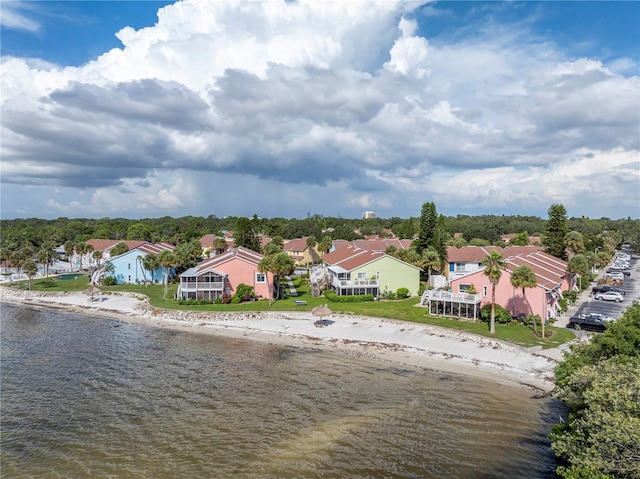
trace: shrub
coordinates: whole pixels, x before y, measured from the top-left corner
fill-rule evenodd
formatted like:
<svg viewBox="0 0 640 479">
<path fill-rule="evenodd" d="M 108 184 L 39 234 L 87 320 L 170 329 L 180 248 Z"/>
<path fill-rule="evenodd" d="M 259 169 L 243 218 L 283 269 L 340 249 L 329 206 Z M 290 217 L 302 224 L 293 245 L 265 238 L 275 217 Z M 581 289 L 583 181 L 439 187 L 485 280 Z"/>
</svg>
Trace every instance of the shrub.
<svg viewBox="0 0 640 479">
<path fill-rule="evenodd" d="M 512 318 L 511 313 L 507 309 L 497 304 L 495 306 L 495 321 L 501 324 L 506 324 L 511 322 Z M 482 307 L 480 312 L 480 316 L 481 320 L 486 322 L 490 321 L 491 313 L 491 304 L 487 304 Z"/>
<path fill-rule="evenodd" d="M 406 299 L 408 296 L 409 298 L 409 292 L 408 288 L 402 287 L 403 288 L 399 288 L 396 293 L 398 299 Z"/>
<path fill-rule="evenodd" d="M 344 296 L 340 296 L 331 290 L 327 290 L 324 294 L 326 299 L 331 302 L 338 303 L 342 303 L 365 302 L 374 301 L 374 297 L 373 294 L 360 295 Z"/>
<path fill-rule="evenodd" d="M 564 298 L 569 301 L 574 302 L 576 301 L 577 296 L 577 292 L 573 290 L 572 291 L 568 291 L 563 293 L 563 298 Z"/>
<path fill-rule="evenodd" d="M 104 277 L 102 285 L 105 286 L 113 286 L 117 285 L 117 281 L 115 277 Z"/>
</svg>

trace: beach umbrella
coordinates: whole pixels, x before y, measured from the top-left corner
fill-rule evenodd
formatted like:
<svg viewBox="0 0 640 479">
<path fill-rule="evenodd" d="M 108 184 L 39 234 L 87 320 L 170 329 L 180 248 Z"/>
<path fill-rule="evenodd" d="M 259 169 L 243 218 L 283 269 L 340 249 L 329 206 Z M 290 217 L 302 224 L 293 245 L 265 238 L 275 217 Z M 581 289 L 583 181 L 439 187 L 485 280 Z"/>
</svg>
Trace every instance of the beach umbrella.
<svg viewBox="0 0 640 479">
<path fill-rule="evenodd" d="M 318 306 L 312 309 L 312 314 L 316 316 L 318 316 L 322 319 L 325 316 L 330 316 L 333 312 L 328 308 L 326 304 L 324 305 Z"/>
<path fill-rule="evenodd" d="M 94 295 L 98 293 L 100 293 L 100 289 L 94 285 L 91 285 L 86 291 L 85 289 L 85 293 L 91 296 L 91 299 L 93 299 Z"/>
</svg>

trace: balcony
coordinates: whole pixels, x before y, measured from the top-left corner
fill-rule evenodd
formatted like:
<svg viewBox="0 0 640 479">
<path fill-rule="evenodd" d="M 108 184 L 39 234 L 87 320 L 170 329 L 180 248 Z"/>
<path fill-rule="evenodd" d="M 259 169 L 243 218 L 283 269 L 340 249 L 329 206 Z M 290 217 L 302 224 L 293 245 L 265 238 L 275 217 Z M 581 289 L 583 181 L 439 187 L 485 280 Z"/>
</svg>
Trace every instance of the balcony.
<svg viewBox="0 0 640 479">
<path fill-rule="evenodd" d="M 481 294 L 458 293 L 441 290 L 425 290 L 420 303 L 424 306 L 430 301 L 438 300 L 441 301 L 453 302 L 469 304 L 476 304 L 481 302 L 482 298 Z"/>
</svg>

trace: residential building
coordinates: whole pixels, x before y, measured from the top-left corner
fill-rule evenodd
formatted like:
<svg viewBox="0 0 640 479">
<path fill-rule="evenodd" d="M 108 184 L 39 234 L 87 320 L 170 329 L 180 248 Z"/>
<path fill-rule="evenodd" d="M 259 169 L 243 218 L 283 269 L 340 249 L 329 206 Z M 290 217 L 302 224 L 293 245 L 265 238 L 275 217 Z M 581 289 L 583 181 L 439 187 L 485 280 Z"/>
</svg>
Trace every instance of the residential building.
<svg viewBox="0 0 640 479">
<path fill-rule="evenodd" d="M 400 288 L 407 288 L 411 296 L 418 296 L 420 281 L 420 268 L 383 253 L 369 251 L 348 246 L 326 254 L 323 258 L 324 264 L 318 265 L 312 273 L 312 282 L 316 279 L 325 278 L 328 287 L 339 295 L 355 295 L 372 294 L 377 297 L 387 293 L 395 293 Z"/>
<path fill-rule="evenodd" d="M 558 316 L 560 309 L 559 300 L 564 292 L 571 290 L 575 287 L 575 278 L 567 269 L 567 263 L 538 249 L 532 252 L 518 253 L 505 257 L 506 268 L 495 288 L 495 297 L 496 303 L 505 308 L 515 316 L 521 313 L 530 314 L 527 304 L 527 299 L 531 307 L 531 313 L 539 315 L 545 321 Z M 482 305 L 491 304 L 492 285 L 482 268 L 457 277 L 450 281 L 450 290 L 454 293 L 467 293 L 472 286 L 482 297 Z M 536 276 L 536 288 L 525 288 L 526 300 L 522 293 L 522 288 L 516 288 L 511 283 L 511 275 L 518 266 L 528 266 Z M 520 248 L 508 248 L 507 251 L 512 252 Z"/>
<path fill-rule="evenodd" d="M 109 258 L 108 262 L 112 264 L 114 268 L 113 276 L 115 277 L 117 284 L 131 283 L 134 284 L 141 284 L 146 282 L 155 283 L 160 283 L 164 281 L 164 269 L 160 266 L 151 272 L 143 268 L 143 260 L 146 255 L 151 254 L 157 255 L 163 251 L 174 251 L 174 246 L 167 243 L 152 244 L 144 241 L 138 245 L 121 255 Z M 102 269 L 94 273 L 95 277 L 91 279 L 97 283 L 104 273 Z M 172 276 L 175 272 L 175 268 L 171 268 L 168 275 Z"/>
<path fill-rule="evenodd" d="M 264 256 L 244 247 L 235 247 L 221 254 L 216 255 L 209 259 L 204 261 L 180 274 L 180 282 L 177 295 L 179 299 L 189 299 L 212 300 L 232 296 L 240 283 L 254 288 L 254 295 L 259 298 L 269 299 L 273 297 L 273 274 L 269 272 L 260 272 L 257 267 Z"/>
<path fill-rule="evenodd" d="M 303 237 L 285 241 L 283 245 L 283 251 L 293 258 L 296 266 L 307 266 L 318 263 L 321 259 L 316 247 L 310 248 L 307 243 L 308 237 Z"/>
<path fill-rule="evenodd" d="M 447 248 L 448 274 L 449 282 L 480 269 L 481 269 L 481 264 L 485 257 L 490 255 L 491 251 L 496 250 L 504 257 L 531 253 L 542 250 L 540 246 L 517 246 L 506 248 L 491 246 L 482 247 L 478 246 L 465 246 L 461 248 L 451 246 Z"/>
</svg>

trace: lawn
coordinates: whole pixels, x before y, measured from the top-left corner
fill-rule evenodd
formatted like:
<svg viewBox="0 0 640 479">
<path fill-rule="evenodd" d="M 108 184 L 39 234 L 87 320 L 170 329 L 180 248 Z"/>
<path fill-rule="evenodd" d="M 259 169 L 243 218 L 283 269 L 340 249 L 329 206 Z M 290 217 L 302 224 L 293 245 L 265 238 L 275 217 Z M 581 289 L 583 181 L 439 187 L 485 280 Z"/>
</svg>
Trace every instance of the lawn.
<svg viewBox="0 0 640 479">
<path fill-rule="evenodd" d="M 289 296 L 282 300 L 274 301 L 270 304 L 268 300 L 245 302 L 238 304 L 188 306 L 179 304 L 175 299 L 164 299 L 164 285 L 156 284 L 147 286 L 130 284 L 105 287 L 101 287 L 101 291 L 130 292 L 147 296 L 151 305 L 160 308 L 193 311 L 230 311 L 234 312 L 253 311 L 303 311 L 310 312 L 314 307 L 325 304 L 336 313 L 377 317 L 423 323 L 464 331 L 505 341 L 525 347 L 541 346 L 545 348 L 555 347 L 574 338 L 574 333 L 565 328 L 547 328 L 553 335 L 544 342 L 534 335 L 530 327 L 516 322 L 505 325 L 496 324 L 496 335 L 490 336 L 487 323 L 463 321 L 449 318 L 430 316 L 425 313 L 425 309 L 418 306 L 419 297 L 396 301 L 380 301 L 357 303 L 330 303 L 325 297 L 313 298 L 308 283 L 301 278 L 295 277 L 293 281 L 298 296 Z M 81 276 L 75 279 L 58 280 L 53 278 L 33 280 L 31 288 L 35 291 L 55 291 L 82 292 L 89 287 L 89 276 Z M 177 290 L 177 284 L 169 284 L 168 298 L 173 298 Z M 299 306 L 295 304 L 295 300 L 304 300 L 308 304 Z M 22 281 L 22 287 L 27 288 L 27 281 Z M 12 287 L 18 287 L 16 282 Z"/>
</svg>

